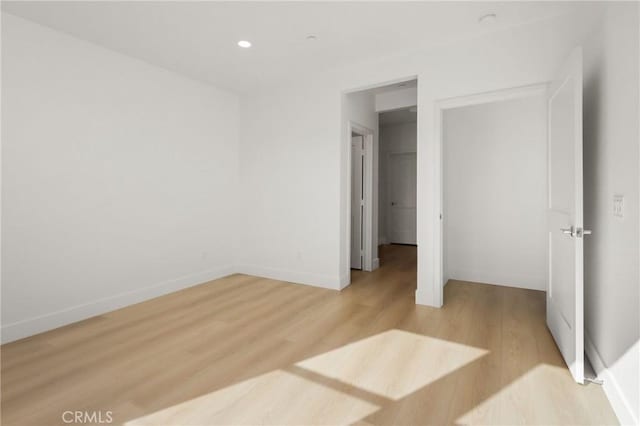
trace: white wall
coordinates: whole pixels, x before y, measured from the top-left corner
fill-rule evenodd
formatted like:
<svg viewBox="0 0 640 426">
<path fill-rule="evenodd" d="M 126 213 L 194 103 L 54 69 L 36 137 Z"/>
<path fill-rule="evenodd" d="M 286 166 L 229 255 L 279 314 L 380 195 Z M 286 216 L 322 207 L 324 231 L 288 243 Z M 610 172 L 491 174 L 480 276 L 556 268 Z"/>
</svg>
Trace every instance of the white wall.
<svg viewBox="0 0 640 426">
<path fill-rule="evenodd" d="M 546 153 L 546 99 L 543 95 L 450 109 L 444 112 L 443 142 L 444 176 L 444 207 L 445 279 L 452 279 L 542 290 L 546 290 L 547 258 L 546 229 L 546 172 L 547 168 Z"/>
<path fill-rule="evenodd" d="M 348 235 L 347 220 L 342 220 L 339 205 L 341 195 L 339 191 L 341 179 L 350 179 L 347 168 L 341 168 L 339 146 L 328 142 L 343 139 L 351 141 L 346 126 L 350 120 L 376 131 L 373 143 L 377 144 L 377 115 L 374 108 L 374 97 L 372 93 L 356 93 L 343 96 L 338 92 L 328 90 L 321 84 L 294 84 L 287 90 L 276 90 L 269 96 L 247 97 L 242 104 L 243 125 L 241 129 L 240 198 L 239 221 L 245 225 L 240 230 L 237 242 L 238 268 L 241 272 L 335 289 L 339 289 L 349 282 L 349 246 L 343 253 L 336 237 L 337 232 L 326 232 L 336 226 L 343 226 L 342 231 Z M 342 116 L 342 109 L 349 112 Z"/>
<path fill-rule="evenodd" d="M 256 271 L 273 264 L 282 278 L 312 280 L 317 284 L 333 285 L 349 274 L 348 256 L 350 243 L 347 228 L 349 135 L 346 127 L 348 112 L 345 106 L 343 93 L 382 84 L 418 78 L 418 201 L 418 277 L 417 302 L 436 306 L 440 303 L 436 296 L 441 288 L 436 250 L 439 226 L 434 226 L 440 210 L 436 170 L 439 156 L 434 136 L 435 102 L 440 99 L 549 81 L 560 63 L 592 27 L 594 15 L 587 14 L 559 18 L 488 35 L 475 40 L 456 43 L 431 50 L 382 58 L 289 81 L 283 86 L 269 88 L 252 94 L 243 100 L 243 123 L 241 137 L 241 169 L 244 210 L 252 213 L 242 218 L 246 224 L 241 241 L 253 241 L 241 254 L 244 264 L 260 266 Z"/>
<path fill-rule="evenodd" d="M 291 281 L 338 288 L 340 283 L 339 268 L 339 246 L 334 234 L 326 230 L 339 226 L 338 187 L 341 178 L 338 145 L 325 142 L 340 139 L 340 126 L 331 126 L 334 121 L 341 122 L 340 110 L 341 102 L 339 94 L 323 90 L 321 85 L 297 86 L 297 90 L 275 91 L 271 97 L 258 97 L 242 103 L 243 124 L 241 128 L 240 199 L 238 218 L 243 225 L 238 234 L 238 263 L 241 271 L 271 277 L 286 277 Z"/>
<path fill-rule="evenodd" d="M 387 232 L 389 225 L 390 209 L 388 173 L 389 167 L 389 153 L 415 153 L 417 148 L 417 122 L 410 123 L 402 123 L 380 126 L 379 161 L 379 238 L 380 244 L 385 244 L 389 242 Z"/>
<path fill-rule="evenodd" d="M 593 234 L 585 240 L 585 324 L 587 339 L 587 353 L 605 379 L 604 388 L 622 422 L 637 424 L 640 419 L 640 298 L 640 259 L 639 166 L 639 61 L 638 3 L 617 4 L 610 4 L 601 29 L 585 41 L 584 144 L 585 196 L 585 227 L 593 229 Z M 613 217 L 613 194 L 624 194 L 624 219 Z"/>
<path fill-rule="evenodd" d="M 379 112 L 401 109 L 417 105 L 417 87 L 411 87 L 413 88 L 399 89 L 390 91 L 386 91 L 376 94 L 375 99 L 375 110 Z"/>
<path fill-rule="evenodd" d="M 2 17 L 2 265 L 2 338 L 7 341 L 48 329 L 193 284 L 197 284 L 232 272 L 234 260 L 230 244 L 234 234 L 233 212 L 236 208 L 238 101 L 236 96 L 4 13 Z"/>
</svg>

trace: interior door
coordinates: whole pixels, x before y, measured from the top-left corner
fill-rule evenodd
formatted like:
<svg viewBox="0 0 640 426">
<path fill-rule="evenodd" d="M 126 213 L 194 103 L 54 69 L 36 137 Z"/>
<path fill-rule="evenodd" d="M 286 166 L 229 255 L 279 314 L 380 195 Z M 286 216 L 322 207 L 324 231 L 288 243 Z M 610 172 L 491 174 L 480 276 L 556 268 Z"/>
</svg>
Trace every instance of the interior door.
<svg viewBox="0 0 640 426">
<path fill-rule="evenodd" d="M 364 140 L 363 136 L 353 136 L 351 144 L 352 171 L 351 204 L 351 269 L 362 269 L 363 261 L 363 223 L 364 201 L 364 181 L 363 177 L 364 167 Z"/>
<path fill-rule="evenodd" d="M 391 243 L 410 244 L 416 244 L 416 187 L 417 181 L 416 170 L 416 153 L 389 153 L 389 171 L 388 175 L 389 187 L 389 198 L 390 202 L 388 219 L 389 239 Z"/>
<path fill-rule="evenodd" d="M 582 107 L 582 51 L 576 48 L 567 59 L 549 87 L 548 102 L 548 239 L 549 248 L 548 279 L 546 314 L 547 324 L 576 382 L 584 384 L 583 287 L 583 234 L 591 232 L 583 230 Z"/>
</svg>

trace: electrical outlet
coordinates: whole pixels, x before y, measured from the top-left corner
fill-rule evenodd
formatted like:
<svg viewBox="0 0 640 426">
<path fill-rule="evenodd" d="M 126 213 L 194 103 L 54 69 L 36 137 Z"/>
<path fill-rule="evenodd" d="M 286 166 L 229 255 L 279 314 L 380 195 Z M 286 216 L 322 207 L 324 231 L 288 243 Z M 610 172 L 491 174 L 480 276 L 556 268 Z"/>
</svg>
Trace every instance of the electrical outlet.
<svg viewBox="0 0 640 426">
<path fill-rule="evenodd" d="M 614 217 L 623 218 L 624 216 L 624 196 L 619 194 L 615 194 L 613 200 L 613 213 Z"/>
</svg>

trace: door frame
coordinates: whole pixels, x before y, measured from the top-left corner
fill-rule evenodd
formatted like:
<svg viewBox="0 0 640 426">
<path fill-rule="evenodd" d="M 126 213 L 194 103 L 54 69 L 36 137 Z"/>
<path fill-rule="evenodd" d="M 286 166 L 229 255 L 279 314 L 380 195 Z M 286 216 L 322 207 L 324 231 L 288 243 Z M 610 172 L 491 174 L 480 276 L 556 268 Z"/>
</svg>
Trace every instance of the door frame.
<svg viewBox="0 0 640 426">
<path fill-rule="evenodd" d="M 443 147 L 444 141 L 443 124 L 444 112 L 449 109 L 534 96 L 546 94 L 549 82 L 542 82 L 529 85 L 502 89 L 450 98 L 440 99 L 435 102 L 435 121 L 434 125 L 435 139 L 435 168 L 434 172 L 436 193 L 434 198 L 436 203 L 435 211 L 438 212 L 434 217 L 434 255 L 436 268 L 434 272 L 434 299 L 437 306 L 441 307 L 444 303 L 444 287 L 445 283 L 444 268 L 445 259 L 444 248 L 444 178 L 443 174 L 444 168 Z"/>
<path fill-rule="evenodd" d="M 363 223 L 363 237 L 364 245 L 362 271 L 372 271 L 378 267 L 376 260 L 373 257 L 375 252 L 373 245 L 373 192 L 374 188 L 373 181 L 373 161 L 374 131 L 353 121 L 349 121 L 347 128 L 350 142 L 353 133 L 363 136 L 364 144 L 364 166 L 363 175 L 364 191 L 363 196 L 364 200 Z M 347 212 L 347 236 L 351 240 L 351 183 L 353 178 L 352 173 L 352 150 L 348 149 L 348 174 L 349 178 Z M 350 260 L 351 252 L 349 249 L 349 262 L 346 264 L 351 265 Z"/>
</svg>

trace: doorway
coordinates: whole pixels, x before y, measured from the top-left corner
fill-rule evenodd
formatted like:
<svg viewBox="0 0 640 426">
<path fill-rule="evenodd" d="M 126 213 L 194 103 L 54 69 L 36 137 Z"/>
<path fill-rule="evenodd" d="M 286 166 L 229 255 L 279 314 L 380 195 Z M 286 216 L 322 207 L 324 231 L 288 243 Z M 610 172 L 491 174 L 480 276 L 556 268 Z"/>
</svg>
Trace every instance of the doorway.
<svg viewBox="0 0 640 426">
<path fill-rule="evenodd" d="M 412 107 L 379 113 L 380 149 L 379 178 L 380 210 L 379 234 L 381 244 L 394 244 L 417 245 L 417 165 L 416 161 L 417 145 L 417 107 Z"/>
<path fill-rule="evenodd" d="M 440 250 L 442 287 L 437 289 L 442 304 L 445 284 L 453 280 L 526 288 L 546 292 L 546 323 L 576 382 L 584 384 L 583 275 L 583 236 L 591 232 L 583 228 L 582 205 L 582 54 L 579 47 L 567 58 L 550 85 L 544 84 L 443 101 L 436 108 L 439 119 L 436 127 L 441 151 L 440 168 Z"/>
<path fill-rule="evenodd" d="M 349 285 L 353 271 L 369 272 L 378 269 L 381 259 L 379 245 L 389 243 L 386 235 L 380 235 L 381 230 L 386 233 L 387 217 L 397 218 L 392 229 L 393 241 L 402 244 L 416 245 L 417 239 L 415 234 L 417 212 L 416 193 L 417 180 L 416 175 L 416 130 L 417 80 L 414 76 L 388 83 L 345 93 L 343 99 L 343 117 L 346 130 L 343 141 L 343 164 L 341 206 L 341 266 L 340 289 Z M 390 161 L 386 152 L 382 160 L 380 149 L 380 116 L 385 117 L 387 112 L 412 116 L 413 128 L 413 147 L 409 150 L 395 150 Z M 394 179 L 393 191 L 397 196 L 392 209 L 388 206 L 386 198 L 382 201 L 381 196 L 387 194 L 389 182 L 380 180 L 382 174 L 387 175 L 387 168 L 392 168 Z"/>
<path fill-rule="evenodd" d="M 530 96 L 457 107 L 446 110 L 443 115 L 443 258 L 444 286 L 451 280 L 481 283 L 546 291 L 548 249 L 546 240 L 547 192 L 547 134 L 546 97 L 543 91 Z"/>
<path fill-rule="evenodd" d="M 545 291 L 547 286 L 547 269 L 548 249 L 546 241 L 547 189 L 547 125 L 546 84 L 542 84 L 444 101 L 439 105 L 441 117 L 441 156 L 442 213 L 440 222 L 441 230 L 441 289 L 450 280 L 491 284 Z M 444 303 L 444 291 L 440 291 L 440 297 Z"/>
</svg>

